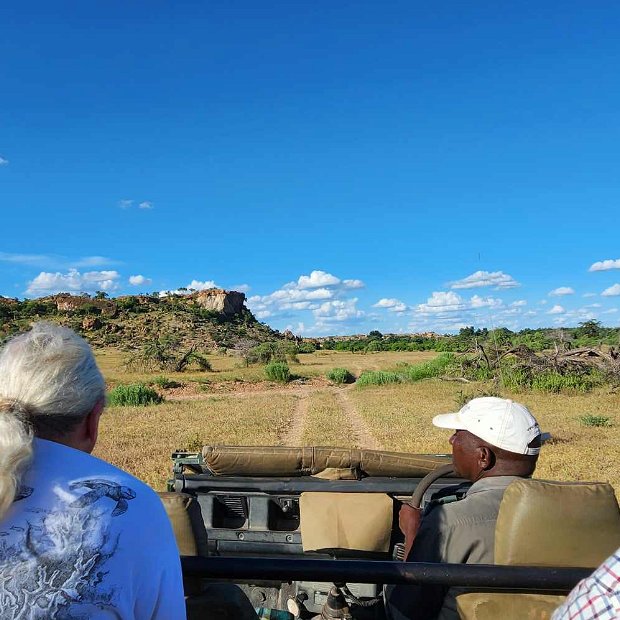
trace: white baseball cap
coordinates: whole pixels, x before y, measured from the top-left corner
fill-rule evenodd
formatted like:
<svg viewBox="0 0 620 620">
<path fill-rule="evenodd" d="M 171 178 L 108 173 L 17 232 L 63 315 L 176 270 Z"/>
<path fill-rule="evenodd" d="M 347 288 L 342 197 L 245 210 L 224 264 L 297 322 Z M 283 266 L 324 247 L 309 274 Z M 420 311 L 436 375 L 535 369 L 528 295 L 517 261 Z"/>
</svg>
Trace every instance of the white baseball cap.
<svg viewBox="0 0 620 620">
<path fill-rule="evenodd" d="M 471 400 L 457 412 L 437 415 L 433 419 L 433 423 L 436 427 L 458 430 L 466 430 L 495 447 L 514 453 L 526 455 L 539 455 L 540 447 L 529 447 L 530 443 L 542 434 L 536 420 L 525 406 L 508 399 L 493 397 L 479 397 Z"/>
</svg>

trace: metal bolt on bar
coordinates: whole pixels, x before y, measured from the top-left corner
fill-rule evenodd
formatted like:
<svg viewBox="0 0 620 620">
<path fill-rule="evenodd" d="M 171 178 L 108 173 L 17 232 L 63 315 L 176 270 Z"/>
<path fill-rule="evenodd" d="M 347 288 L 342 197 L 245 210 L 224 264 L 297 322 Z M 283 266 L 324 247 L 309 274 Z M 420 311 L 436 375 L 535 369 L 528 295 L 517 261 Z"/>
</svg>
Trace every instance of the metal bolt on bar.
<svg viewBox="0 0 620 620">
<path fill-rule="evenodd" d="M 390 561 L 343 560 L 238 557 L 198 557 L 182 556 L 181 561 L 184 575 L 189 576 L 249 583 L 260 580 L 272 580 L 284 582 L 304 580 L 308 581 L 395 584 L 438 584 L 450 586 L 536 591 L 570 591 L 580 580 L 592 574 L 593 568 L 535 567 L 492 565 L 418 563 Z"/>
</svg>

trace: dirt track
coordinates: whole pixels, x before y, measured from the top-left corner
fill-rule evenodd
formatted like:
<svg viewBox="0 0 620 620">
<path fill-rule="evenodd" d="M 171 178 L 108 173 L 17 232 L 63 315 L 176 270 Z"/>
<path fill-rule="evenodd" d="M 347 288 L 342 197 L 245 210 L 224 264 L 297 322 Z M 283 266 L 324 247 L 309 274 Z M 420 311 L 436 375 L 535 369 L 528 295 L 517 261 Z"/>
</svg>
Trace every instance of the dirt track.
<svg viewBox="0 0 620 620">
<path fill-rule="evenodd" d="M 301 445 L 311 396 L 320 390 L 332 392 L 336 397 L 344 414 L 352 429 L 360 447 L 368 449 L 382 449 L 381 445 L 370 431 L 348 396 L 348 392 L 354 386 L 343 387 L 316 385 L 291 385 L 284 387 L 275 387 L 238 391 L 191 393 L 174 393 L 166 395 L 167 401 L 207 401 L 211 397 L 241 399 L 259 396 L 284 395 L 294 396 L 299 399 L 289 428 L 286 434 L 282 437 L 281 444 L 287 446 L 297 446 Z"/>
</svg>

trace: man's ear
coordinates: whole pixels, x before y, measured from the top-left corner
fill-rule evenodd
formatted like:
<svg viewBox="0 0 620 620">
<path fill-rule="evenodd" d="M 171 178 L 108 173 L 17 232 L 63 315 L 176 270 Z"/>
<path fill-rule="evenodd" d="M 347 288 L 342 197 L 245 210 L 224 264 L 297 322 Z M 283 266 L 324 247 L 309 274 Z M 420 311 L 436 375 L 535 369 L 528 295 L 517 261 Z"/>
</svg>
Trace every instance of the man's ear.
<svg viewBox="0 0 620 620">
<path fill-rule="evenodd" d="M 84 451 L 91 453 L 95 446 L 98 438 L 99 421 L 105 405 L 105 399 L 101 398 L 95 405 L 91 411 L 86 417 L 85 421 L 84 434 L 85 447 Z"/>
<path fill-rule="evenodd" d="M 479 465 L 482 470 L 487 471 L 493 468 L 495 464 L 496 459 L 495 455 L 491 449 L 486 446 L 478 446 L 478 457 Z"/>
</svg>

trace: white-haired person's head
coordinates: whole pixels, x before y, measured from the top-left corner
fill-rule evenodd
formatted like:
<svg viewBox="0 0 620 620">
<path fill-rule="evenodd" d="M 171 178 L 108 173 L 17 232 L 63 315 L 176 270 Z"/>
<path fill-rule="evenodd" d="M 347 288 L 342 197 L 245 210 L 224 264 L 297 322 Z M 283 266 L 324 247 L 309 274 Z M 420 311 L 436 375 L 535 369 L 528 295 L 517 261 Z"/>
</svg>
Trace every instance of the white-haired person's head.
<svg viewBox="0 0 620 620">
<path fill-rule="evenodd" d="M 89 451 L 94 447 L 99 417 L 105 401 L 105 383 L 88 343 L 70 329 L 46 322 L 34 323 L 31 330 L 10 339 L 0 351 L 0 519 L 13 501 L 19 486 L 19 480 L 31 457 L 33 436 L 64 442 L 70 437 L 69 445 Z M 75 439 L 76 428 L 85 430 Z"/>
</svg>

